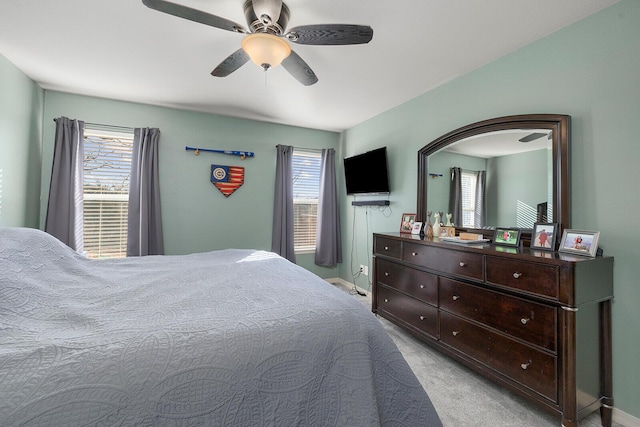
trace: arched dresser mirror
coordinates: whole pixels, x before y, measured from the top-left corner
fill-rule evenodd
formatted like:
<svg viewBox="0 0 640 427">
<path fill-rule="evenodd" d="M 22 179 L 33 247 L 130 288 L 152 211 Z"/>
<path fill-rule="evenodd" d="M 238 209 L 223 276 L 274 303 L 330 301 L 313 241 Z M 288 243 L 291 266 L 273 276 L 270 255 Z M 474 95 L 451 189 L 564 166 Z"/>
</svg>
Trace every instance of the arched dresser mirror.
<svg viewBox="0 0 640 427">
<path fill-rule="evenodd" d="M 569 170 L 570 116 L 549 114 L 507 116 L 485 120 L 462 127 L 437 138 L 418 151 L 418 163 L 417 221 L 427 222 L 427 211 L 446 213 L 450 211 L 450 185 L 453 166 L 469 173 L 485 170 L 481 179 L 485 181 L 483 216 L 481 220 L 465 217 L 465 224 L 455 223 L 456 229 L 480 232 L 490 237 L 493 227 L 513 227 L 523 229 L 523 241 L 529 240 L 533 223 L 541 220 L 558 223 L 560 236 L 564 229 L 570 227 L 570 175 Z"/>
</svg>

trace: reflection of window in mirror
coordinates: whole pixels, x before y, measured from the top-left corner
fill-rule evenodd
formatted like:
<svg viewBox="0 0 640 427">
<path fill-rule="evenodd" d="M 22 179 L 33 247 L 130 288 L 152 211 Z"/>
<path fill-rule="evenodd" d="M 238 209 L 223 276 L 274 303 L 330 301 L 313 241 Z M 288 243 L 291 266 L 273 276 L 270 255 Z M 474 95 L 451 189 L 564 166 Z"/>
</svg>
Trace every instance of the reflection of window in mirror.
<svg viewBox="0 0 640 427">
<path fill-rule="evenodd" d="M 477 226 L 474 223 L 475 211 L 476 173 L 463 170 L 461 174 L 462 194 L 462 226 L 473 228 Z"/>
</svg>

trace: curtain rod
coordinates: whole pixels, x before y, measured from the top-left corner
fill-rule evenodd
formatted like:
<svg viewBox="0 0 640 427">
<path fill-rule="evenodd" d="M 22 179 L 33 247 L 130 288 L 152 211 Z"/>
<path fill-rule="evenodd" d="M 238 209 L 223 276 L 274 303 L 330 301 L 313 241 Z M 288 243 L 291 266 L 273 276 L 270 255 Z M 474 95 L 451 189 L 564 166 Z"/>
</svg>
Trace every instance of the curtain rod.
<svg viewBox="0 0 640 427">
<path fill-rule="evenodd" d="M 321 148 L 303 147 L 290 146 L 293 148 L 300 151 L 320 151 L 323 149 Z M 277 147 L 281 145 L 286 145 L 284 144 L 277 144 L 276 147 Z"/>
<path fill-rule="evenodd" d="M 86 126 L 87 125 L 91 127 L 99 128 L 103 128 L 107 130 L 111 129 L 112 130 L 124 130 L 128 131 L 133 132 L 135 128 L 131 127 L 120 126 L 101 124 L 98 123 L 84 122 Z M 57 118 L 53 118 L 53 122 L 57 122 Z"/>
<path fill-rule="evenodd" d="M 476 170 L 471 170 L 463 168 L 460 167 L 460 168 L 462 172 L 471 173 L 476 173 L 480 171 Z"/>
</svg>

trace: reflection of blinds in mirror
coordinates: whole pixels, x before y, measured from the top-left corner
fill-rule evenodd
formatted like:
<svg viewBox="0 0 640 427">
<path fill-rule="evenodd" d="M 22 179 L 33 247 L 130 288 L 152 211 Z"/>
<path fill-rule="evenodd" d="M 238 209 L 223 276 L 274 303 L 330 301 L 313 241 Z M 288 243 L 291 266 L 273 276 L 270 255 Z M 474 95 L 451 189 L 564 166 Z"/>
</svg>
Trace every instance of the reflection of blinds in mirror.
<svg viewBox="0 0 640 427">
<path fill-rule="evenodd" d="M 461 175 L 462 197 L 462 227 L 481 227 L 478 225 L 474 224 L 475 202 L 476 174 L 463 171 Z"/>
<path fill-rule="evenodd" d="M 537 217 L 537 206 L 531 206 L 517 199 L 516 206 L 516 224 L 518 228 L 531 229 L 536 221 Z"/>
</svg>

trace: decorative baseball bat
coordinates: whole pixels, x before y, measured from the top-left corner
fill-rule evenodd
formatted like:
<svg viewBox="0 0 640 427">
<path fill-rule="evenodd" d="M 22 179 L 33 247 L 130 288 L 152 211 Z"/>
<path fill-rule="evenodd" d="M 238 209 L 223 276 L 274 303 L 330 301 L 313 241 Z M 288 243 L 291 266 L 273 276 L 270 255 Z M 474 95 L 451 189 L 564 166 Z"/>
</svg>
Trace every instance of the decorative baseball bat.
<svg viewBox="0 0 640 427">
<path fill-rule="evenodd" d="M 186 146 L 185 149 L 187 151 L 195 151 L 196 157 L 201 152 L 209 152 L 225 154 L 230 155 L 240 156 L 243 161 L 247 157 L 253 157 L 255 156 L 254 152 L 246 151 L 222 150 L 197 148 Z"/>
</svg>

